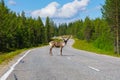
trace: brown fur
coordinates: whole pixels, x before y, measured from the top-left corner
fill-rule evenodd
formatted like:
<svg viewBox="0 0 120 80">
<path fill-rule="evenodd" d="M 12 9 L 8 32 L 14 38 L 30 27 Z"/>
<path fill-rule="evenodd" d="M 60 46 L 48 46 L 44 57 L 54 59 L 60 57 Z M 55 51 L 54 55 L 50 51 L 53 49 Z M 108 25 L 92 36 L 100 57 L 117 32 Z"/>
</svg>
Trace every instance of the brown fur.
<svg viewBox="0 0 120 80">
<path fill-rule="evenodd" d="M 50 46 L 51 46 L 50 49 L 50 55 L 52 55 L 52 49 L 53 47 L 60 48 L 60 54 L 62 57 L 62 51 L 63 47 L 67 44 L 67 42 L 71 36 L 70 36 L 66 39 L 65 40 L 62 36 L 63 41 L 53 41 L 49 42 Z"/>
</svg>

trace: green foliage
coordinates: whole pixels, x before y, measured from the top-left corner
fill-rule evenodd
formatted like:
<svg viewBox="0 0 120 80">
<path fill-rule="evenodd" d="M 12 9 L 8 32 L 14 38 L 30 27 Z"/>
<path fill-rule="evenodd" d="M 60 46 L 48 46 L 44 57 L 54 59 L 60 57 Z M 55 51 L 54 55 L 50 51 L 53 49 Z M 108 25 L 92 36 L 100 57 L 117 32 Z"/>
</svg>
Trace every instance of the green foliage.
<svg viewBox="0 0 120 80">
<path fill-rule="evenodd" d="M 91 18 L 87 17 L 86 16 L 85 21 L 79 20 L 68 24 L 67 28 L 66 29 L 62 27 L 65 27 L 63 26 L 60 28 L 64 29 L 60 32 L 64 31 L 63 32 L 66 30 L 67 35 L 68 34 L 71 34 L 75 36 L 77 38 L 81 40 L 85 40 L 87 44 L 89 42 L 91 44 L 93 45 L 91 46 L 81 46 L 84 47 L 88 47 L 88 48 L 93 46 L 95 49 L 100 49 L 104 51 L 110 51 L 114 49 L 114 45 L 112 44 L 114 44 L 114 40 L 113 35 L 111 31 L 111 29 L 108 24 L 106 20 L 104 19 L 96 18 L 95 20 L 91 20 L 89 19 Z M 79 47 L 78 45 L 77 47 Z"/>
<path fill-rule="evenodd" d="M 95 23 L 94 24 L 96 25 L 95 27 L 95 33 L 94 33 L 94 42 L 93 42 L 95 47 L 100 48 L 100 49 L 106 50 L 106 51 L 113 50 L 113 47 L 114 45 L 113 45 L 113 38 L 111 32 L 110 32 L 110 28 L 105 20 L 96 19 Z M 96 24 L 96 23 L 98 23 Z M 99 24 L 101 24 L 99 25 Z M 98 25 L 97 25 L 98 24 Z"/>
<path fill-rule="evenodd" d="M 114 49 L 114 45 L 112 44 L 114 44 L 114 40 L 113 35 L 111 31 L 111 29 L 108 24 L 106 20 L 104 19 L 97 18 L 93 20 L 92 20 L 88 17 L 86 17 L 84 21 L 80 20 L 76 21 L 72 23 L 69 23 L 68 27 L 67 28 L 67 32 L 69 29 L 70 34 L 74 35 L 75 37 L 81 40 L 85 40 L 87 44 L 88 42 L 92 44 L 92 46 L 82 46 L 83 48 L 85 47 L 89 47 L 87 48 L 94 46 L 94 48 L 99 49 L 106 51 L 110 51 Z M 80 46 L 75 46 L 78 47 Z"/>
<path fill-rule="evenodd" d="M 92 20 L 89 19 L 89 17 L 86 17 L 83 25 L 84 26 L 83 29 L 84 34 L 83 32 L 84 36 L 84 39 L 89 42 L 91 40 L 93 32 L 92 33 L 93 29 Z"/>
<path fill-rule="evenodd" d="M 51 21 L 49 17 L 46 18 L 45 29 L 45 41 L 48 42 L 50 41 L 51 37 L 55 36 L 57 34 L 56 31 L 56 25 L 52 20 Z"/>
<path fill-rule="evenodd" d="M 94 46 L 97 48 L 107 51 L 113 50 L 113 43 L 110 39 L 105 37 L 105 35 L 103 35 L 101 36 L 94 41 Z"/>
<path fill-rule="evenodd" d="M 115 53 L 116 53 L 120 54 L 120 0 L 106 0 L 104 5 L 103 6 L 102 11 L 104 19 L 107 21 L 110 27 L 112 32 L 114 35 L 113 34 L 114 40 L 114 47 L 115 51 L 114 49 Z"/>
<path fill-rule="evenodd" d="M 59 25 L 58 30 L 58 34 L 61 35 L 66 35 L 67 33 L 67 24 L 65 23 L 63 23 Z"/>
<path fill-rule="evenodd" d="M 8 62 L 14 57 L 24 51 L 26 50 L 24 49 L 20 49 L 22 50 L 17 50 L 13 52 L 8 53 L 0 54 L 0 65 L 2 62 L 6 62 L 4 61 Z"/>
<path fill-rule="evenodd" d="M 83 40 L 75 39 L 75 44 L 74 42 L 73 47 L 81 50 L 84 50 L 96 53 L 101 54 L 113 56 L 120 57 L 120 55 L 114 54 L 114 53 L 113 49 L 112 49 L 108 51 L 95 47 L 92 43 L 89 43 L 85 40 Z"/>
<path fill-rule="evenodd" d="M 9 52 L 1 53 L 0 54 L 0 64 L 2 64 L 4 62 L 8 63 L 10 61 L 16 56 L 22 53 L 23 53 L 29 49 L 32 49 L 30 48 L 23 48 L 25 49 L 21 49 Z M 37 47 L 40 47 L 45 46 L 47 44 L 42 44 Z M 34 48 L 36 47 L 31 47 Z"/>
<path fill-rule="evenodd" d="M 44 27 L 44 25 L 40 17 L 39 17 L 36 19 L 30 18 L 32 17 L 26 17 L 25 14 L 24 10 L 21 14 L 16 14 L 16 13 L 9 10 L 5 5 L 3 0 L 1 1 L 0 2 L 0 52 L 5 52 L 12 51 L 18 49 L 33 47 L 34 46 L 38 46 L 40 44 L 44 44 L 50 41 L 50 38 L 54 36 L 56 34 L 54 34 L 56 30 L 56 26 L 49 18 L 48 16 L 46 19 L 46 23 Z"/>
</svg>

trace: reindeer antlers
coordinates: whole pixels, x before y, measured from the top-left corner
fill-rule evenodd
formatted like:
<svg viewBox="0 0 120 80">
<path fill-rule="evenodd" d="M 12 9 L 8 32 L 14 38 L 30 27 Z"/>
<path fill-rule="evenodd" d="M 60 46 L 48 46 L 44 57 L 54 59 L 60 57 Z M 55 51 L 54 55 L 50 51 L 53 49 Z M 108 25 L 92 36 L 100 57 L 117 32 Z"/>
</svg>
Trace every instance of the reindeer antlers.
<svg viewBox="0 0 120 80">
<path fill-rule="evenodd" d="M 67 39 L 67 41 L 71 38 L 71 34 Z"/>
<path fill-rule="evenodd" d="M 66 38 L 62 36 L 62 39 L 65 41 L 67 41 L 70 39 L 71 35 L 69 35 L 66 40 L 64 39 Z"/>
</svg>

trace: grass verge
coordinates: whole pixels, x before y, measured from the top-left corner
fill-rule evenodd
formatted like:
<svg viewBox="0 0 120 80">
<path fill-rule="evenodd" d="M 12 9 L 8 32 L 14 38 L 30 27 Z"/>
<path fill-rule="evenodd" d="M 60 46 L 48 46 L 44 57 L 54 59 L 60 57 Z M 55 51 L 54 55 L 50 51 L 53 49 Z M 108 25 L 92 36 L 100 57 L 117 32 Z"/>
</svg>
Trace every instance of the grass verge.
<svg viewBox="0 0 120 80">
<path fill-rule="evenodd" d="M 0 57 L 0 64 L 4 63 L 2 62 L 6 62 L 6 63 L 13 59 L 16 55 L 20 54 L 26 50 L 31 49 L 33 49 L 31 48 L 24 48 L 26 49 L 22 49 L 11 52 L 7 53 L 3 53 L 3 55 L 1 52 Z M 48 44 L 43 44 L 41 45 L 38 46 L 41 47 L 46 45 Z M 33 48 L 37 48 L 38 47 L 33 47 Z"/>
<path fill-rule="evenodd" d="M 8 62 L 17 55 L 21 53 L 27 49 L 19 49 L 21 50 L 17 50 L 12 52 L 0 54 L 0 64 L 2 64 L 4 62 Z"/>
<path fill-rule="evenodd" d="M 115 54 L 114 51 L 110 50 L 112 51 L 106 51 L 99 49 L 95 47 L 94 47 L 92 43 L 89 43 L 84 40 L 74 39 L 75 40 L 75 44 L 74 42 L 73 47 L 77 49 L 84 50 L 96 53 L 101 54 L 113 56 L 118 57 L 120 57 L 120 55 Z"/>
</svg>

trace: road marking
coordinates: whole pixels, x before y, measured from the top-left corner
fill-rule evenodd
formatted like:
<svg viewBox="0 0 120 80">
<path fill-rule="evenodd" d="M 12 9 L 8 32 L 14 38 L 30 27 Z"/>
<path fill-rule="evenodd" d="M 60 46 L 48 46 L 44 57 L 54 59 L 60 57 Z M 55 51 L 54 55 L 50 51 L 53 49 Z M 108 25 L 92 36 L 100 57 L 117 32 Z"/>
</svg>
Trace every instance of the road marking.
<svg viewBox="0 0 120 80">
<path fill-rule="evenodd" d="M 99 72 L 100 70 L 91 66 L 88 66 L 89 68 Z"/>
<path fill-rule="evenodd" d="M 0 80 L 6 80 L 7 78 L 12 72 L 17 64 L 28 54 L 31 50 L 28 50 L 22 57 L 18 59 L 16 63 L 12 65 L 8 71 L 0 78 Z"/>
</svg>

